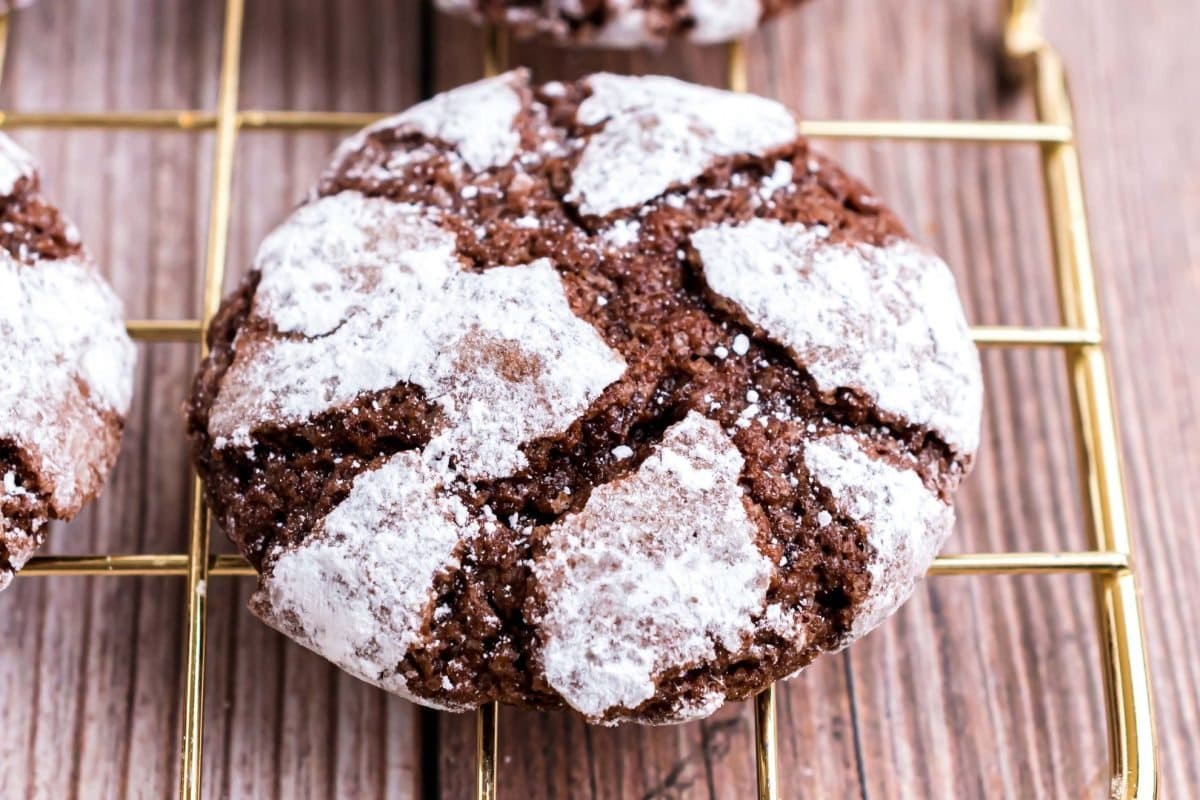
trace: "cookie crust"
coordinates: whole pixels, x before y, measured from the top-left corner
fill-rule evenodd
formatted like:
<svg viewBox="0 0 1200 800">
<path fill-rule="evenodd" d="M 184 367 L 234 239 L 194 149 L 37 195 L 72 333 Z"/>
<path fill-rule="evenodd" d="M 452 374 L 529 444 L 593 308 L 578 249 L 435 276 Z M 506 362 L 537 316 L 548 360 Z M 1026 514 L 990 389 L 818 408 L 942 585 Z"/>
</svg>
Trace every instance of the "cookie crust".
<svg viewBox="0 0 1200 800">
<path fill-rule="evenodd" d="M 12 353 L 20 354 L 0 376 L 0 589 L 4 589 L 44 539 L 50 520 L 69 520 L 96 494 L 115 460 L 132 390 L 134 347 L 125 332 L 120 303 L 99 274 L 72 224 L 42 196 L 34 160 L 10 139 L 0 133 L 0 337 Z"/>
<path fill-rule="evenodd" d="M 602 75 L 534 88 L 520 70 L 452 91 L 359 133 L 341 146 L 309 199 L 266 241 L 246 282 L 221 308 L 187 413 L 195 458 L 221 525 L 262 575 L 251 606 L 263 619 L 367 681 L 435 707 L 465 709 L 494 700 L 542 708 L 573 707 L 593 722 L 676 722 L 708 715 L 727 699 L 742 699 L 872 629 L 907 597 L 953 525 L 950 499 L 978 447 L 981 388 L 978 361 L 946 265 L 910 240 L 899 222 L 865 187 L 808 147 L 788 110 L 770 101 L 657 78 Z"/>
</svg>

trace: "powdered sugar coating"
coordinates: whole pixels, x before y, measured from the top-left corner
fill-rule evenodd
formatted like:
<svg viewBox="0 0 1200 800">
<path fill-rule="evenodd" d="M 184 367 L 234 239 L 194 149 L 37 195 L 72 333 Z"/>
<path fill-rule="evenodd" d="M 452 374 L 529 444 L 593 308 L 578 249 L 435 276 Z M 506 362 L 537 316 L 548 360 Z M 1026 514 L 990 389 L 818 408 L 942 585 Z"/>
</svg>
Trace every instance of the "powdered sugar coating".
<svg viewBox="0 0 1200 800">
<path fill-rule="evenodd" d="M 0 548 L 6 556 L 7 569 L 0 569 L 0 592 L 10 585 L 16 572 L 23 568 L 41 543 L 42 537 L 41 530 L 48 520 L 43 517 L 34 516 L 29 530 L 19 525 L 0 513 Z M 32 497 L 21 497 L 9 494 L 6 489 L 0 489 L 0 507 L 12 510 L 8 513 L 36 509 L 36 500 Z"/>
<path fill-rule="evenodd" d="M 22 354 L 10 364 L 0 385 L 0 440 L 9 439 L 28 452 L 38 472 L 45 477 L 55 514 L 70 515 L 97 490 L 113 443 L 99 432 L 107 426 L 106 413 L 123 417 L 129 408 L 135 352 L 124 330 L 120 302 L 87 261 L 76 257 L 27 265 L 18 262 L 6 251 L 0 250 L 0 337 L 13 352 Z"/>
<path fill-rule="evenodd" d="M 714 656 L 717 647 L 738 652 L 762 609 L 773 565 L 755 546 L 757 528 L 749 518 L 738 481 L 744 458 L 719 425 L 693 411 L 666 431 L 661 444 L 632 476 L 595 489 L 583 510 L 552 525 L 546 555 L 534 568 L 548 600 L 540 626 L 544 641 L 542 656 L 546 679 L 569 704 L 595 722 L 632 711 L 656 693 L 656 677 L 664 671 L 698 666 Z M 680 719 L 712 711 L 714 700 L 697 709 L 680 711 Z"/>
<path fill-rule="evenodd" d="M 867 540 L 876 552 L 867 565 L 873 579 L 870 594 L 859 609 L 846 643 L 872 630 L 904 602 L 929 567 L 952 528 L 954 520 L 953 509 L 925 486 L 915 471 L 897 466 L 885 458 L 873 456 L 865 452 L 860 442 L 852 434 L 833 434 L 806 442 L 804 454 L 805 464 L 812 478 L 831 492 L 841 512 L 867 531 Z"/>
<path fill-rule="evenodd" d="M 210 435 L 225 443 L 247 447 L 257 426 L 299 422 L 363 395 L 407 382 L 420 386 L 445 413 L 445 424 L 429 447 L 456 457 L 463 474 L 474 478 L 510 475 L 526 462 L 518 447 L 529 440 L 564 429 L 603 389 L 622 375 L 625 363 L 568 307 L 560 279 L 548 260 L 476 273 L 464 271 L 455 252 L 455 238 L 415 207 L 347 192 L 317 200 L 299 210 L 268 241 L 257 265 L 263 276 L 253 312 L 285 333 L 303 333 L 303 338 L 254 335 L 239 338 L 237 357 L 227 373 L 209 423 Z"/>
<path fill-rule="evenodd" d="M 933 254 L 903 239 L 884 245 L 829 243 L 826 229 L 755 218 L 742 225 L 719 226 L 699 231 L 691 239 L 699 254 L 709 289 L 767 335 L 787 347 L 799 365 L 808 370 L 824 393 L 844 387 L 865 391 L 881 408 L 914 424 L 929 427 L 960 453 L 971 454 L 977 449 L 982 405 L 982 384 L 979 363 L 948 267 Z"/>
<path fill-rule="evenodd" d="M 757 26 L 762 14 L 761 0 L 689 0 L 689 10 L 696 23 L 688 37 L 697 43 L 706 44 L 725 42 L 747 34 Z"/>
<path fill-rule="evenodd" d="M 30 178 L 35 174 L 36 166 L 31 156 L 6 135 L 0 132 L 0 196 L 8 195 L 13 192 L 18 181 L 24 178 Z"/>
<path fill-rule="evenodd" d="M 578 107 L 578 123 L 604 126 L 588 140 L 572 175 L 572 188 L 565 198 L 586 214 L 603 215 L 642 204 L 675 186 L 697 178 L 719 158 L 742 154 L 764 155 L 797 139 L 795 119 L 783 105 L 763 98 L 704 87 L 661 76 L 630 77 L 601 73 L 585 79 L 593 93 Z"/>
<path fill-rule="evenodd" d="M 672 718 L 655 724 L 676 724 L 705 719 L 713 714 L 724 705 L 726 698 L 723 692 L 714 690 L 705 692 L 694 698 L 685 698 L 678 703 Z"/>
<path fill-rule="evenodd" d="M 279 331 L 316 339 L 334 332 L 351 317 L 362 314 L 376 293 L 399 293 L 423 284 L 438 286 L 459 270 L 453 237 L 437 225 L 424 219 L 421 207 L 365 197 L 354 191 L 326 197 L 302 206 L 264 240 L 256 256 L 255 267 L 261 275 L 255 296 L 255 314 L 271 320 Z"/>
<path fill-rule="evenodd" d="M 647 43 L 649 35 L 648 26 L 648 15 L 644 9 L 634 7 L 636 0 L 608 0 L 610 15 L 606 23 L 596 28 L 590 37 L 584 40 L 588 43 L 603 47 L 622 48 L 637 48 Z M 580 5 L 576 0 L 564 0 L 563 6 Z M 577 13 L 583 9 L 571 9 Z"/>
<path fill-rule="evenodd" d="M 517 85 L 526 81 L 522 71 L 514 71 L 469 84 L 441 93 L 398 114 L 379 121 L 347 140 L 339 149 L 339 154 L 356 151 L 370 133 L 382 130 L 413 131 L 451 145 L 470 169 L 480 171 L 506 164 L 515 157 L 521 139 L 513 124 L 524 103 Z"/>
<path fill-rule="evenodd" d="M 350 493 L 299 546 L 273 552 L 250 606 L 262 619 L 363 680 L 416 701 L 398 667 L 410 647 L 417 642 L 431 610 L 433 581 L 437 573 L 458 567 L 456 552 L 464 538 L 473 535 L 479 524 L 456 497 L 444 490 L 444 475 L 414 452 L 404 452 L 356 478 Z"/>
</svg>

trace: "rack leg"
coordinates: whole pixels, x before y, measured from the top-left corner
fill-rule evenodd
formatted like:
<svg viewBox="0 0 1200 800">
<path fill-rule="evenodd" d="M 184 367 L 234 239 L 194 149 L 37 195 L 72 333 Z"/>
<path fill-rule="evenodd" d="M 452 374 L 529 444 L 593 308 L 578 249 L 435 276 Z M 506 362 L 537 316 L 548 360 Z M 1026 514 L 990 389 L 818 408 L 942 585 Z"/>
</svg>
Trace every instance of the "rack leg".
<svg viewBox="0 0 1200 800">
<path fill-rule="evenodd" d="M 1156 797 L 1157 773 L 1154 727 L 1146 649 L 1135 576 L 1131 570 L 1117 574 L 1099 574 L 1094 577 L 1109 725 L 1110 753 L 1113 775 L 1113 796 L 1125 800 Z M 1094 548 L 1120 554 L 1133 563 L 1133 546 L 1120 467 L 1120 452 L 1107 359 L 1101 347 L 1089 346 L 1067 353 L 1085 505 Z M 1063 313 L 1066 323 L 1100 330 L 1100 319 L 1078 154 L 1073 143 L 1044 144 L 1042 156 Z M 1062 65 L 1054 51 L 1043 47 L 1033 55 L 1039 116 L 1054 123 L 1072 125 L 1072 113 Z"/>
<path fill-rule="evenodd" d="M 498 704 L 493 702 L 480 707 L 476 715 L 476 755 L 477 779 L 476 796 L 477 800 L 497 800 L 497 776 L 496 763 L 498 743 Z"/>
<path fill-rule="evenodd" d="M 728 75 L 727 79 L 729 88 L 733 91 L 743 93 L 748 91 L 748 72 L 746 46 L 744 40 L 735 40 L 728 45 L 727 62 Z"/>
<path fill-rule="evenodd" d="M 486 43 L 485 47 L 483 69 L 484 77 L 493 77 L 507 71 L 509 63 L 509 40 L 504 30 L 498 26 L 490 25 L 485 30 Z"/>
<path fill-rule="evenodd" d="M 1136 581 L 1132 568 L 1114 574 L 1099 573 L 1094 577 L 1108 719 L 1114 798 L 1140 800 L 1157 796 L 1157 772 L 1154 727 L 1146 649 Z M 1120 447 L 1107 360 L 1099 344 L 1081 346 L 1067 354 L 1085 505 L 1094 548 L 1133 561 L 1133 546 L 1120 467 Z M 1073 139 L 1042 144 L 1043 171 L 1061 308 L 1066 325 L 1099 332 L 1101 321 L 1078 153 Z M 1073 111 L 1062 61 L 1043 38 L 1036 0 L 1010 0 L 1005 43 L 1010 56 L 1024 60 L 1031 72 L 1039 121 L 1073 130 Z"/>
<path fill-rule="evenodd" d="M 778 800 L 779 785 L 777 768 L 776 703 L 775 687 L 773 684 L 754 698 L 755 716 L 755 737 L 757 784 L 757 800 Z"/>
<path fill-rule="evenodd" d="M 5 61 L 7 46 L 9 21 L 7 13 L 0 13 L 0 78 L 2 78 Z"/>
<path fill-rule="evenodd" d="M 179 797 L 183 800 L 200 800 L 202 793 L 205 658 L 207 615 L 207 587 L 209 575 L 209 516 L 205 506 L 201 481 L 197 476 L 193 481 L 192 517 L 190 526 L 187 568 L 186 637 L 184 645 L 184 666 L 180 778 Z M 201 328 L 205 328 L 216 312 L 219 305 L 225 269 L 231 210 L 233 170 L 238 127 L 237 110 L 245 0 L 226 0 L 218 99 L 217 122 L 213 161 L 211 202 L 205 268 Z M 201 353 L 206 349 L 202 340 Z"/>
</svg>

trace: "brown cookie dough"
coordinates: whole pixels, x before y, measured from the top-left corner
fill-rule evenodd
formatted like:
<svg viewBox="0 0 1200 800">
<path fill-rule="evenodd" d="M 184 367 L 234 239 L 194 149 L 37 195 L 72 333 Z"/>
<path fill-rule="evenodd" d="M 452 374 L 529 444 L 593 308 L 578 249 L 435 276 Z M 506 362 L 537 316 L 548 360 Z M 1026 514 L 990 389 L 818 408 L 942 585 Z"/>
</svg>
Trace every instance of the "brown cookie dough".
<svg viewBox="0 0 1200 800">
<path fill-rule="evenodd" d="M 132 389 L 135 348 L 125 333 L 120 304 L 79 242 L 77 230 L 40 194 L 38 173 L 30 156 L 0 133 L 0 339 L 12 356 L 0 376 L 0 589 L 4 588 L 43 540 L 49 520 L 68 520 L 99 492 L 102 481 L 115 460 Z"/>
<path fill-rule="evenodd" d="M 672 38 L 685 38 L 700 45 L 725 42 L 749 35 L 764 21 L 785 9 L 799 4 L 803 0 L 545 0 L 541 2 L 526 0 L 437 0 L 438 7 L 445 12 L 507 27 L 521 37 L 542 36 L 557 42 L 619 48 L 632 48 L 662 44 Z"/>
<path fill-rule="evenodd" d="M 222 308 L 187 411 L 196 460 L 218 520 L 262 576 L 250 606 L 263 619 L 361 678 L 427 705 L 463 710 L 493 700 L 545 708 L 569 705 L 594 722 L 674 722 L 708 715 L 727 699 L 743 699 L 869 631 L 906 599 L 952 527 L 950 500 L 978 446 L 981 403 L 980 369 L 948 268 L 919 245 L 865 187 L 809 148 L 789 111 L 773 102 L 656 77 L 593 75 L 577 83 L 531 87 L 520 71 L 455 89 L 365 130 L 343 143 L 309 199 L 263 243 L 250 276 Z"/>
</svg>

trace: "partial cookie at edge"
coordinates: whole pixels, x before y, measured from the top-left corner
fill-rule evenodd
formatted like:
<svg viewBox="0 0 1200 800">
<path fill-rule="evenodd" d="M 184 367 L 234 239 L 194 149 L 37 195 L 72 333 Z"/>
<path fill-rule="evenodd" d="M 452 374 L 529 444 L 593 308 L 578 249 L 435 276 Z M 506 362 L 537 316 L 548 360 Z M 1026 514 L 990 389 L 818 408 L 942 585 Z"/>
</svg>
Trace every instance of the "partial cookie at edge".
<svg viewBox="0 0 1200 800">
<path fill-rule="evenodd" d="M 439 10 L 481 22 L 504 25 L 520 36 L 543 36 L 559 43 L 619 48 L 634 48 L 662 44 L 673 37 L 685 38 L 698 44 L 712 44 L 730 41 L 750 34 L 765 20 L 788 7 L 800 4 L 801 0 L 688 0 L 665 7 L 642 0 L 608 0 L 586 10 L 577 2 L 551 0 L 539 9 L 526 4 L 480 0 L 438 0 Z"/>
<path fill-rule="evenodd" d="M 76 229 L 41 198 L 34 160 L 7 137 L 0 134 L 0 338 L 22 356 L 6 369 L 0 388 L 0 589 L 10 581 L 13 571 L 23 565 L 42 540 L 50 519 L 69 519 L 96 494 L 115 458 L 132 388 L 134 349 L 124 330 L 120 304 L 78 242 Z"/>
</svg>

